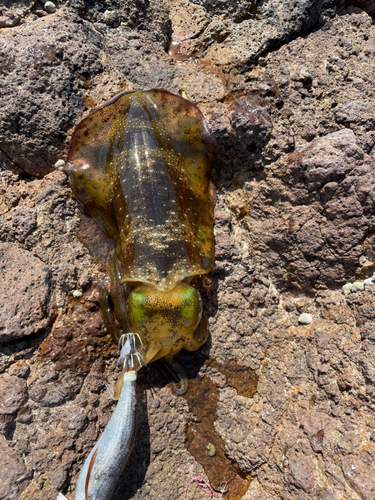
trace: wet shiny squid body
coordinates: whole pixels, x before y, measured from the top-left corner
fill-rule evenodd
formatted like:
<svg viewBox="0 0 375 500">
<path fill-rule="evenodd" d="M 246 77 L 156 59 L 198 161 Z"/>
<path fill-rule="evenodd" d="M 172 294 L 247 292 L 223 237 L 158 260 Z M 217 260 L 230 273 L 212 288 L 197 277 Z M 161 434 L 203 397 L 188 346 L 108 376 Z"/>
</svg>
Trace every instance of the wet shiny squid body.
<svg viewBox="0 0 375 500">
<path fill-rule="evenodd" d="M 207 321 L 202 313 L 202 301 L 198 290 L 193 285 L 192 280 L 211 271 L 214 261 L 213 209 L 214 203 L 214 191 L 210 178 L 214 146 L 203 116 L 197 107 L 181 97 L 162 90 L 124 92 L 112 99 L 81 122 L 74 132 L 65 169 L 74 193 L 84 206 L 87 213 L 97 221 L 114 244 L 110 268 L 110 279 L 107 287 L 101 286 L 101 307 L 106 328 L 118 342 L 123 333 L 136 332 L 142 340 L 141 352 L 145 365 L 164 356 L 169 363 L 182 348 L 195 352 L 204 342 L 208 335 Z M 113 313 L 122 327 L 116 328 Z"/>
</svg>

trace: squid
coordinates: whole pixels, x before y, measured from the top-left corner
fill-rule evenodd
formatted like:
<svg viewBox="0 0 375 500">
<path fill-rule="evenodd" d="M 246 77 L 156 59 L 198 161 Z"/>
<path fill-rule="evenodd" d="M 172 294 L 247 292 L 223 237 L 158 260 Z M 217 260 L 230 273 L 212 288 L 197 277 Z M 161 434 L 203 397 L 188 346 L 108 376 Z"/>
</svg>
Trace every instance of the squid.
<svg viewBox="0 0 375 500">
<path fill-rule="evenodd" d="M 183 98 L 164 90 L 153 90 L 122 92 L 87 116 L 75 129 L 64 169 L 69 179 L 72 191 L 87 213 L 100 225 L 106 236 L 114 241 L 109 276 L 99 284 L 99 298 L 104 324 L 121 349 L 119 362 L 124 366 L 117 382 L 114 398 L 119 401 L 110 422 L 85 463 L 77 484 L 76 500 L 110 500 L 115 482 L 112 474 L 119 476 L 129 455 L 134 438 L 135 421 L 134 412 L 136 373 L 143 366 L 162 358 L 170 364 L 182 348 L 196 352 L 205 342 L 209 333 L 199 290 L 194 286 L 198 277 L 210 272 L 214 263 L 213 215 L 215 192 L 211 177 L 215 146 L 202 114 L 196 106 Z"/>
</svg>

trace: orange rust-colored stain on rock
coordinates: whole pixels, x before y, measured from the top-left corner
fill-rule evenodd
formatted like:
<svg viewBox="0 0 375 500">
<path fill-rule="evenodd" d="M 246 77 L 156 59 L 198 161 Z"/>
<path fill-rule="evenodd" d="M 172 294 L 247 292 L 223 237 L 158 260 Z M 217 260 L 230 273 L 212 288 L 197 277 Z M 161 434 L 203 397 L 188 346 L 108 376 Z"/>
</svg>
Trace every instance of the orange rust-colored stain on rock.
<svg viewBox="0 0 375 500">
<path fill-rule="evenodd" d="M 302 151 L 300 152 L 295 152 L 291 154 L 288 158 L 287 165 L 283 172 L 280 175 L 281 179 L 284 179 L 290 172 L 293 167 L 300 168 L 306 151 Z"/>
<path fill-rule="evenodd" d="M 209 377 L 205 377 L 202 379 L 197 378 L 189 381 L 189 391 L 183 396 L 188 403 L 189 409 L 195 416 L 195 421 L 187 424 L 186 430 L 185 445 L 187 449 L 204 468 L 210 483 L 213 488 L 218 492 L 228 481 L 228 493 L 224 496 L 228 500 L 239 500 L 246 492 L 250 483 L 250 476 L 246 476 L 237 465 L 226 457 L 224 442 L 216 431 L 214 426 L 214 422 L 216 417 L 216 408 L 219 396 L 219 390 Z M 207 445 L 211 443 L 216 447 L 216 452 L 214 456 L 209 456 L 207 450 Z"/>
<path fill-rule="evenodd" d="M 44 359 L 48 358 L 54 361 L 57 371 L 69 369 L 81 375 L 87 374 L 95 363 L 99 371 L 104 371 L 104 360 L 116 357 L 116 348 L 110 336 L 104 329 L 101 318 L 101 312 L 97 303 L 89 299 L 92 289 L 79 300 L 72 297 L 69 299 L 66 312 L 57 319 L 51 333 L 40 346 L 40 356 Z"/>
<path fill-rule="evenodd" d="M 227 378 L 227 384 L 236 389 L 239 395 L 246 397 L 253 397 L 257 390 L 258 377 L 255 372 L 248 367 L 239 365 L 236 361 L 230 361 L 224 365 L 215 360 L 208 360 L 207 365 L 217 369 Z"/>
</svg>

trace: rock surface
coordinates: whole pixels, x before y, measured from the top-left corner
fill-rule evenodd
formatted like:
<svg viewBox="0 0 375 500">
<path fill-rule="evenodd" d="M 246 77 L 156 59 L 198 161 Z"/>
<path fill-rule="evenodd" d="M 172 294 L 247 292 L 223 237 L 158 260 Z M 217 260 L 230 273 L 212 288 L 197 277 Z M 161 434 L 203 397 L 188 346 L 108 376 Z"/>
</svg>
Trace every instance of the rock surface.
<svg viewBox="0 0 375 500">
<path fill-rule="evenodd" d="M 50 271 L 42 261 L 26 250 L 19 248 L 16 244 L 8 243 L 0 243 L 0 264 L 1 268 L 0 293 L 0 342 L 18 339 L 33 334 L 46 328 L 50 323 L 51 315 L 48 311 L 49 303 L 50 284 L 49 275 Z M 19 230 L 27 233 L 37 224 L 34 220 L 34 211 L 22 209 L 14 212 L 13 224 L 15 220 Z"/>
<path fill-rule="evenodd" d="M 314 1 L 170 0 L 154 2 L 64 0 L 56 3 L 57 11 L 49 14 L 40 2 L 3 2 L 0 10 L 0 248 L 2 263 L 0 331 L 0 500 L 55 500 L 58 490 L 72 498 L 81 466 L 107 423 L 115 405 L 106 394 L 104 379 L 114 386 L 117 350 L 102 324 L 96 284 L 104 275 L 103 248 L 95 248 L 95 261 L 81 241 L 97 238 L 70 191 L 65 175 L 53 166 L 65 156 L 74 125 L 93 108 L 123 89 L 162 87 L 192 100 L 202 109 L 217 143 L 217 202 L 215 212 L 216 264 L 212 273 L 203 280 L 201 290 L 212 335 L 198 353 L 179 356 L 191 376 L 191 392 L 184 398 L 174 395 L 169 384 L 153 364 L 140 372 L 138 387 L 138 427 L 136 445 L 113 500 L 148 499 L 183 500 L 185 486 L 196 473 L 208 479 L 201 463 L 209 464 L 207 446 L 211 443 L 233 467 L 248 491 L 239 492 L 240 480 L 226 499 L 263 500 L 373 500 L 375 496 L 375 370 L 374 287 L 363 285 L 375 272 L 375 157 L 374 86 L 375 27 L 373 1 Z M 196 485 L 190 484 L 187 498 L 207 498 Z M 200 447 L 186 449 L 189 433 L 196 432 Z M 344 294 L 343 285 L 362 283 L 355 293 Z M 216 471 L 224 483 L 231 478 L 220 466 Z M 314 318 L 310 324 L 299 324 L 301 314 Z M 209 420 L 213 426 L 200 431 Z"/>
</svg>

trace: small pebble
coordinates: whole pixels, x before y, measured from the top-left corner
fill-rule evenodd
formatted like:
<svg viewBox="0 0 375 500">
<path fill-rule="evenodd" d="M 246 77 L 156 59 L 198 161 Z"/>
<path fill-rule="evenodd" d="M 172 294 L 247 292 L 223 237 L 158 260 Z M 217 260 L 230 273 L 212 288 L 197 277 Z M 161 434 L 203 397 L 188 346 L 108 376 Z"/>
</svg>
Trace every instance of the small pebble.
<svg viewBox="0 0 375 500">
<path fill-rule="evenodd" d="M 56 7 L 54 3 L 50 1 L 46 1 L 48 2 L 45 2 L 44 7 L 45 10 L 50 13 L 54 13 L 56 11 Z"/>
<path fill-rule="evenodd" d="M 353 283 L 351 292 L 361 291 L 364 290 L 364 283 L 359 281 L 357 281 Z"/>
<path fill-rule="evenodd" d="M 312 82 L 312 77 L 308 69 L 309 68 L 303 67 L 305 66 L 300 66 L 292 73 L 291 78 L 294 81 L 301 82 L 305 84 L 308 84 Z"/>
<path fill-rule="evenodd" d="M 216 448 L 214 444 L 212 443 L 208 443 L 208 445 L 206 447 L 208 456 L 212 457 L 215 456 L 216 452 Z"/>
<path fill-rule="evenodd" d="M 65 165 L 65 161 L 60 159 L 54 164 L 56 165 L 54 165 L 56 169 L 61 170 L 64 166 Z"/>
<path fill-rule="evenodd" d="M 349 283 L 345 284 L 342 288 L 342 289 L 345 295 L 349 295 L 351 293 L 353 285 L 351 284 L 353 283 Z"/>
<path fill-rule="evenodd" d="M 369 278 L 365 279 L 363 283 L 364 283 L 365 289 L 366 289 L 375 285 L 374 280 L 373 282 L 373 278 Z"/>
<path fill-rule="evenodd" d="M 73 295 L 75 298 L 79 298 L 82 297 L 83 293 L 81 289 L 76 289 L 78 290 L 74 290 Z"/>
<path fill-rule="evenodd" d="M 313 320 L 312 316 L 310 314 L 304 313 L 299 316 L 298 321 L 301 324 L 310 324 Z"/>
</svg>

